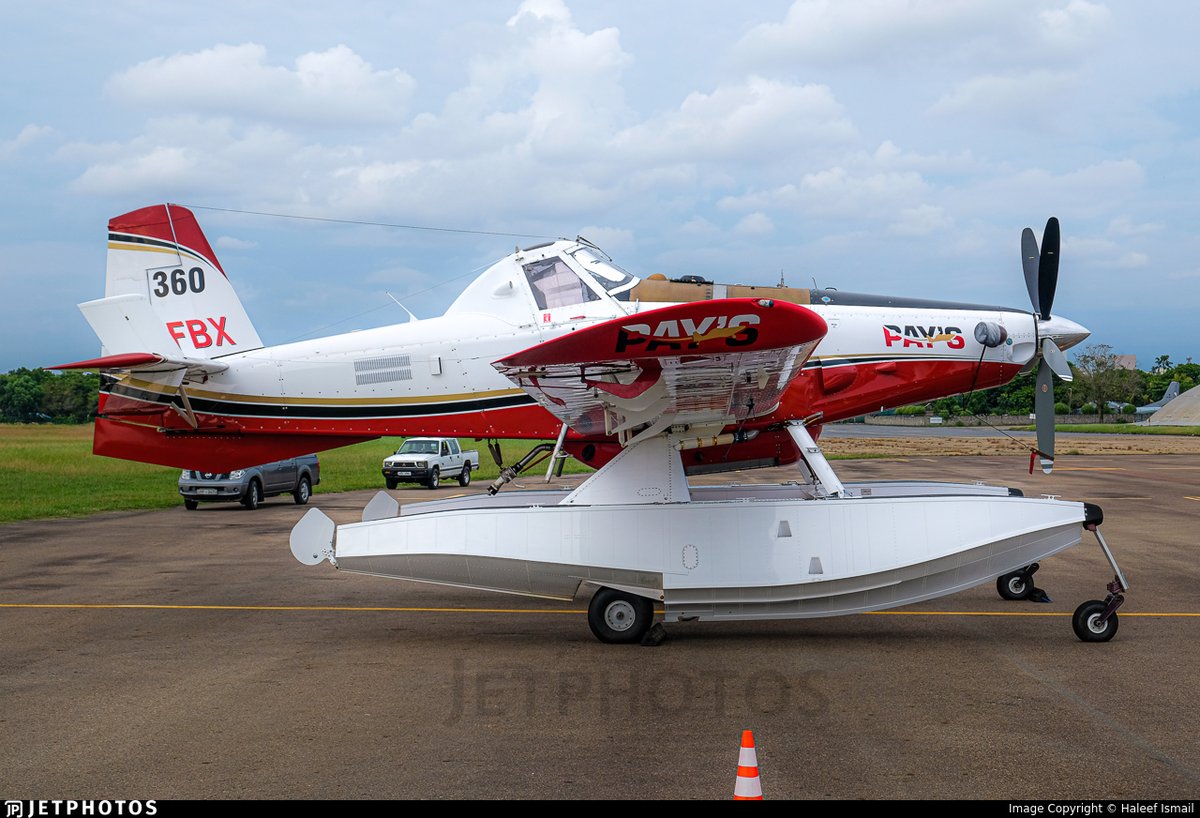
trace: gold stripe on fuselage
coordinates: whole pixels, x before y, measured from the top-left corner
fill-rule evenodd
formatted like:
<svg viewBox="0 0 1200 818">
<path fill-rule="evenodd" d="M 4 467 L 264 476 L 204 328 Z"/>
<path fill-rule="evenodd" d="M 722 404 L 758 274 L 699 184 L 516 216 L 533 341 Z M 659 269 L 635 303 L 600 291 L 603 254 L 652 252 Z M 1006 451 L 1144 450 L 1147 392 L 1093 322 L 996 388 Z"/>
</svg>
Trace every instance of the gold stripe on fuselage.
<svg viewBox="0 0 1200 818">
<path fill-rule="evenodd" d="M 405 405 L 462 401 L 524 394 L 524 390 L 517 388 L 442 395 L 426 395 L 417 397 L 345 398 L 316 398 L 262 395 L 245 395 L 197 389 L 189 386 L 186 390 L 189 397 L 202 398 L 226 402 L 298 405 L 332 405 L 352 406 Z M 174 390 L 164 390 L 160 384 L 128 376 L 118 381 L 117 385 L 130 387 L 168 397 L 177 394 Z"/>
</svg>

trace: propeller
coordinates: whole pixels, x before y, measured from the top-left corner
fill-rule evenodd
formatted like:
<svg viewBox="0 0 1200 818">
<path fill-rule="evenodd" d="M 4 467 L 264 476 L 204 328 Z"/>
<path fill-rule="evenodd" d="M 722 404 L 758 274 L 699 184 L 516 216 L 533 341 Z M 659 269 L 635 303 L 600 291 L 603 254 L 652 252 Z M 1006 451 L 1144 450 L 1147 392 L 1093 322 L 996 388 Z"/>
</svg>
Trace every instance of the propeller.
<svg viewBox="0 0 1200 818">
<path fill-rule="evenodd" d="M 1040 457 L 1040 464 L 1044 473 L 1049 474 L 1053 469 L 1055 424 L 1053 376 L 1057 375 L 1061 380 L 1071 381 L 1073 377 L 1065 356 L 1053 338 L 1049 324 L 1058 280 L 1060 239 L 1060 227 L 1057 218 L 1051 217 L 1045 226 L 1040 253 L 1033 230 L 1026 227 L 1022 233 L 1021 247 L 1023 270 L 1033 310 L 1037 314 L 1041 339 L 1037 366 L 1035 402 L 1037 449 L 1031 457 L 1031 472 L 1036 458 Z"/>
</svg>

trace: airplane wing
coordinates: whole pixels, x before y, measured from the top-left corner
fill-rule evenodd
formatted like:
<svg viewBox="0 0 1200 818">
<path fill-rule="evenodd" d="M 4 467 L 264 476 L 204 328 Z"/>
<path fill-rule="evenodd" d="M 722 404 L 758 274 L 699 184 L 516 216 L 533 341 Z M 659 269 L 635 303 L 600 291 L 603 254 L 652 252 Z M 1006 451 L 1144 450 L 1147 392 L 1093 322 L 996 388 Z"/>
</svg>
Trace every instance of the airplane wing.
<svg viewBox="0 0 1200 818">
<path fill-rule="evenodd" d="M 825 321 L 812 310 L 786 302 L 744 298 L 692 302 L 634 314 L 581 329 L 499 360 L 492 365 L 537 400 L 544 408 L 582 435 L 616 435 L 627 445 L 681 424 L 693 431 L 716 429 L 768 414 L 776 408 L 781 396 L 828 330 Z"/>
</svg>

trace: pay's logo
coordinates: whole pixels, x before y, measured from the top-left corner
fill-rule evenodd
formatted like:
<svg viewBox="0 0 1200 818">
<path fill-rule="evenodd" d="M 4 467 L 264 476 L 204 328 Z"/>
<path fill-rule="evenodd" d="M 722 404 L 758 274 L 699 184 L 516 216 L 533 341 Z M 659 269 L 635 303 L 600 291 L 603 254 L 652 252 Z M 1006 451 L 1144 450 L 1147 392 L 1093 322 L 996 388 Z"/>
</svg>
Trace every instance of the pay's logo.
<svg viewBox="0 0 1200 818">
<path fill-rule="evenodd" d="M 15 800 L 5 800 L 5 818 L 22 818 L 23 814 L 23 802 Z"/>
</svg>

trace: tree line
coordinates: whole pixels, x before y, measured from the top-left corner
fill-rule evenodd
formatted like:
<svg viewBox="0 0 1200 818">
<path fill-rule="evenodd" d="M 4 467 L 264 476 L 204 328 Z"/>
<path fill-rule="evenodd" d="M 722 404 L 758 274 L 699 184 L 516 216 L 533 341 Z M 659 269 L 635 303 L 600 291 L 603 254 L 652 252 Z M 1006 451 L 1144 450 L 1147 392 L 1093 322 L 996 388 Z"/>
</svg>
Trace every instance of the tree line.
<svg viewBox="0 0 1200 818">
<path fill-rule="evenodd" d="M 92 420 L 96 415 L 100 377 L 94 373 L 75 371 L 56 373 L 40 369 L 19 368 L 0 375 L 0 422 L 17 423 L 83 423 Z"/>
<path fill-rule="evenodd" d="M 1115 414 L 1108 402 L 1120 403 L 1125 409 L 1159 400 L 1171 381 L 1178 381 L 1183 392 L 1200 383 L 1200 364 L 1175 364 L 1165 355 L 1159 356 L 1148 371 L 1119 367 L 1119 358 L 1108 345 L 1094 344 L 1077 353 L 1070 365 L 1075 377 L 1071 383 L 1055 382 L 1056 413 L 1065 415 L 1077 410 L 1085 414 Z M 0 422 L 33 423 L 84 423 L 95 418 L 100 380 L 98 374 L 76 371 L 55 373 L 39 369 L 18 368 L 0 376 Z M 946 416 L 969 414 L 1028 414 L 1034 411 L 1035 374 L 1031 372 L 1017 377 L 1005 386 L 942 399 L 924 406 L 914 407 L 909 411 L 927 411 Z"/>
<path fill-rule="evenodd" d="M 1055 381 L 1056 414 L 1082 413 L 1104 416 L 1131 413 L 1135 407 L 1159 400 L 1172 381 L 1179 381 L 1181 393 L 1200 383 L 1200 364 L 1190 363 L 1174 364 L 1167 355 L 1159 355 L 1150 369 L 1145 371 L 1121 367 L 1121 358 L 1106 344 L 1093 344 L 1079 351 L 1069 363 L 1074 379 L 1070 382 Z M 947 416 L 970 414 L 1026 415 L 1034 412 L 1035 370 L 1015 378 L 1005 386 L 939 400 L 917 409 Z M 1113 409 L 1109 403 L 1120 404 L 1120 410 Z"/>
</svg>

